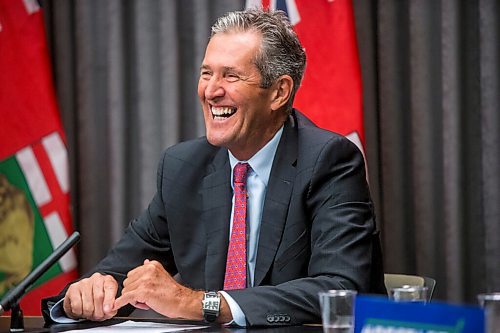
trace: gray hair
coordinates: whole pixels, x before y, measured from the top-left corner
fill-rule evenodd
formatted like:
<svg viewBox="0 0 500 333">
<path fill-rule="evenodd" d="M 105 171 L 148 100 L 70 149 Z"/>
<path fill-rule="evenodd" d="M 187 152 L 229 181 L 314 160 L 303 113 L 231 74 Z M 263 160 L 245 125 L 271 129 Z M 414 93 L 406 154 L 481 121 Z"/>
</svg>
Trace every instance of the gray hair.
<svg viewBox="0 0 500 333">
<path fill-rule="evenodd" d="M 286 15 L 283 11 L 267 11 L 260 9 L 250 9 L 243 11 L 230 12 L 219 18 L 214 24 L 211 29 L 211 37 L 218 33 L 256 31 L 262 35 L 262 43 L 260 51 L 256 56 L 254 62 L 262 77 L 261 88 L 268 88 L 274 83 L 276 79 L 283 75 L 288 75 L 292 78 L 294 85 L 291 96 L 286 106 L 287 112 L 291 111 L 293 102 L 296 92 L 300 85 L 304 73 L 306 61 L 306 56 L 303 48 Z"/>
</svg>

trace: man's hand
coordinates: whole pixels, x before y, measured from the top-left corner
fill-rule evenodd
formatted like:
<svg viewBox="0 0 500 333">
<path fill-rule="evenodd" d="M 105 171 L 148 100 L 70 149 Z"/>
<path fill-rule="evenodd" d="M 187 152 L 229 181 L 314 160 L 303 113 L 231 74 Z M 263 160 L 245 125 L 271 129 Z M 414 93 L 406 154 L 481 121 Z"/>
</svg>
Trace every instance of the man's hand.
<svg viewBox="0 0 500 333">
<path fill-rule="evenodd" d="M 128 303 L 136 307 L 142 309 L 152 309 L 161 314 L 171 318 L 179 318 L 195 320 L 202 320 L 201 301 L 204 292 L 192 290 L 176 282 L 173 278 L 163 267 L 159 262 L 146 259 L 143 265 L 136 268 L 129 272 L 123 283 L 124 288 L 120 297 L 115 300 L 114 307 L 114 312 Z"/>
<path fill-rule="evenodd" d="M 63 304 L 64 310 L 67 316 L 74 319 L 78 319 L 82 318 L 95 321 L 101 321 L 112 318 L 117 312 L 113 307 L 118 287 L 116 280 L 112 276 L 95 273 L 89 278 L 83 279 L 71 285 L 68 289 L 65 296 Z"/>
</svg>

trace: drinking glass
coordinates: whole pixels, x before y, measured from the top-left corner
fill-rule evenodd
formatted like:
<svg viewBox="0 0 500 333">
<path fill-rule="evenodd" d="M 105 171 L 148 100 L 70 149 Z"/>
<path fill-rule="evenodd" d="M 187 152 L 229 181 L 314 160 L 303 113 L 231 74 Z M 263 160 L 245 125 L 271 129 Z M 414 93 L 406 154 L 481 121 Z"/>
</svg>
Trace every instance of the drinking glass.
<svg viewBox="0 0 500 333">
<path fill-rule="evenodd" d="M 353 290 L 327 290 L 329 291 L 320 292 L 319 297 L 323 328 L 323 333 L 354 333 L 354 321 L 355 299 L 357 292 Z"/>
<path fill-rule="evenodd" d="M 427 302 L 427 298 L 428 288 L 424 286 L 417 286 L 406 285 L 399 287 L 389 289 L 389 299 L 398 302 Z"/>
<path fill-rule="evenodd" d="M 500 333 L 500 292 L 491 293 L 481 294 L 478 295 L 478 299 L 481 306 L 485 311 L 485 321 L 486 333 Z"/>
</svg>

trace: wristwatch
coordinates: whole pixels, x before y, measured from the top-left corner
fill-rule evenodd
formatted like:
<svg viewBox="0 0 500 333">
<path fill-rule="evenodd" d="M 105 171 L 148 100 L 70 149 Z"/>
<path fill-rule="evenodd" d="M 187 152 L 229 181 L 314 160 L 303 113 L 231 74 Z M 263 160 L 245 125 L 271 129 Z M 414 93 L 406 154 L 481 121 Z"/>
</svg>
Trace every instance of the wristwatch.
<svg viewBox="0 0 500 333">
<path fill-rule="evenodd" d="M 209 323 L 213 323 L 219 315 L 220 305 L 220 296 L 217 292 L 213 291 L 208 291 L 204 293 L 204 297 L 202 301 L 202 309 L 204 320 Z"/>
</svg>

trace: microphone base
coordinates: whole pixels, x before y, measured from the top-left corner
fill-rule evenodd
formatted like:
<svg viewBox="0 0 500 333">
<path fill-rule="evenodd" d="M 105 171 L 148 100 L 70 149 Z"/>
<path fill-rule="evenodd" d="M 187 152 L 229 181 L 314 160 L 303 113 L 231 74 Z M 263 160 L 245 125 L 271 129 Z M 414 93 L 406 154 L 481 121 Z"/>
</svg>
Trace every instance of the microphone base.
<svg viewBox="0 0 500 333">
<path fill-rule="evenodd" d="M 18 303 L 11 308 L 11 317 L 10 332 L 24 332 L 24 318 L 22 310 L 19 305 Z"/>
</svg>

